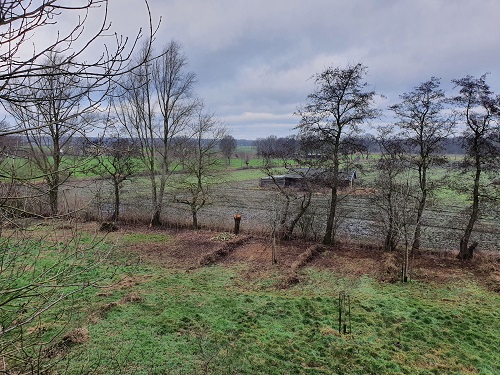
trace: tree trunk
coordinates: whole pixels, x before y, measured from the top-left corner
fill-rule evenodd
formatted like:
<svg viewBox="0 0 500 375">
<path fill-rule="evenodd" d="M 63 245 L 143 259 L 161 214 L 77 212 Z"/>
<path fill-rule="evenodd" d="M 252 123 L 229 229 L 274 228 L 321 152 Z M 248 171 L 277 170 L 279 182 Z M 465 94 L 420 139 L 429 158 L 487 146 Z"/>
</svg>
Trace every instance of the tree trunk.
<svg viewBox="0 0 500 375">
<path fill-rule="evenodd" d="M 385 240 L 384 245 L 384 250 L 390 252 L 394 251 L 396 246 L 395 247 L 394 230 L 394 226 L 393 222 L 394 220 L 391 216 L 389 219 L 389 226 L 388 226 Z"/>
<path fill-rule="evenodd" d="M 48 192 L 49 200 L 50 214 L 55 217 L 58 213 L 58 195 L 59 181 L 59 177 L 57 174 L 53 174 L 49 176 L 48 175 L 47 181 L 46 179 L 49 189 L 49 194 Z"/>
<path fill-rule="evenodd" d="M 420 249 L 421 231 L 421 220 L 425 206 L 426 202 L 426 194 L 425 192 L 422 196 L 417 209 L 416 225 L 415 227 L 412 246 L 411 250 L 412 254 L 414 254 L 418 253 Z"/>
<path fill-rule="evenodd" d="M 49 202 L 51 214 L 52 216 L 56 216 L 58 213 L 58 186 L 52 186 L 54 187 L 50 187 L 49 194 Z"/>
<path fill-rule="evenodd" d="M 327 221 L 327 225 L 325 233 L 323 240 L 323 244 L 327 245 L 329 244 L 333 244 L 335 240 L 334 222 L 336 214 L 337 198 L 337 186 L 335 185 L 331 190 L 331 196 L 330 209 Z"/>
<path fill-rule="evenodd" d="M 458 259 L 463 260 L 472 259 L 472 254 L 469 250 L 469 243 L 473 228 L 478 216 L 478 207 L 474 204 L 473 204 L 471 216 L 470 217 L 466 228 L 462 237 L 460 241 L 460 248 L 458 256 L 457 255 Z"/>
<path fill-rule="evenodd" d="M 194 208 L 192 208 L 192 228 L 196 230 L 199 229 L 198 224 L 197 214 L 197 210 Z"/>
<path fill-rule="evenodd" d="M 281 238 L 287 240 L 291 240 L 293 236 L 294 229 L 299 221 L 304 215 L 306 213 L 311 201 L 312 193 L 309 191 L 306 196 L 303 197 L 303 201 L 302 201 L 300 210 L 292 220 L 290 221 L 289 225 L 285 226 L 285 230 Z"/>
<path fill-rule="evenodd" d="M 404 253 L 402 271 L 402 282 L 408 282 L 409 274 L 409 249 L 410 248 L 406 247 Z"/>
<path fill-rule="evenodd" d="M 418 217 L 417 220 L 415 228 L 413 241 L 411 250 L 412 254 L 416 254 L 419 252 L 420 248 L 421 228 L 421 222 L 420 224 Z"/>
<path fill-rule="evenodd" d="M 421 231 L 421 221 L 425 208 L 427 196 L 427 173 L 426 169 L 424 169 L 420 178 L 420 186 L 422 194 L 420 198 L 417 210 L 416 223 L 413 240 L 412 246 L 411 250 L 412 254 L 418 253 L 420 249 Z"/>
<path fill-rule="evenodd" d="M 162 224 L 161 221 L 161 209 L 160 207 L 156 207 L 154 211 L 150 222 L 150 226 L 159 226 Z"/>
<path fill-rule="evenodd" d="M 340 125 L 336 125 L 338 130 L 335 139 L 333 154 L 333 184 L 331 187 L 331 198 L 330 207 L 325 234 L 323 240 L 323 244 L 327 245 L 335 243 L 335 224 L 337 204 L 338 195 L 339 177 L 339 154 L 340 140 L 342 127 Z"/>
<path fill-rule="evenodd" d="M 151 190 L 152 196 L 151 198 L 153 209 L 152 217 L 150 222 L 150 226 L 161 226 L 161 215 L 162 207 L 161 194 L 158 193 L 158 189 L 156 179 L 154 173 L 150 172 Z"/>
<path fill-rule="evenodd" d="M 462 237 L 460 241 L 460 246 L 459 253 L 457 257 L 458 259 L 463 260 L 471 259 L 473 255 L 474 246 L 471 251 L 469 248 L 469 243 L 470 239 L 474 226 L 479 214 L 479 191 L 480 179 L 481 171 L 480 166 L 476 160 L 476 172 L 474 181 L 473 196 L 473 201 L 471 214 L 466 228 Z"/>
<path fill-rule="evenodd" d="M 114 192 L 115 198 L 114 207 L 114 211 L 110 219 L 110 221 L 116 222 L 119 218 L 120 204 L 120 193 L 119 188 L 120 183 L 118 181 L 114 181 Z"/>
</svg>

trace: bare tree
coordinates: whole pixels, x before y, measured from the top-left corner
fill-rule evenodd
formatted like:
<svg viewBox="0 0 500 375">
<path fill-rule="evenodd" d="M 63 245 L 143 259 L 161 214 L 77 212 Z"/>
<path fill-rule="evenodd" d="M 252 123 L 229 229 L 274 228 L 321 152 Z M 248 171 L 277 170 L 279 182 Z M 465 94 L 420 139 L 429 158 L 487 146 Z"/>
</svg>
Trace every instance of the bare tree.
<svg viewBox="0 0 500 375">
<path fill-rule="evenodd" d="M 414 182 L 414 176 L 408 156 L 405 141 L 393 133 L 393 126 L 379 127 L 376 141 L 380 150 L 380 157 L 375 161 L 376 177 L 374 183 L 376 192 L 372 198 L 375 209 L 375 215 L 379 216 L 384 238 L 383 247 L 385 251 L 401 253 L 402 258 L 402 281 L 407 281 L 410 269 L 410 251 L 417 215 L 414 204 L 419 201 L 415 197 L 416 188 Z"/>
<path fill-rule="evenodd" d="M 53 56 L 53 60 L 56 64 L 52 73 L 61 76 L 71 76 L 83 78 L 95 88 L 106 90 L 112 78 L 122 74 L 130 68 L 130 56 L 137 42 L 142 35 L 141 29 L 133 39 L 117 35 L 111 32 L 111 25 L 108 19 L 108 0 L 93 0 L 75 1 L 70 4 L 62 0 L 42 0 L 37 2 L 26 0 L 6 0 L 1 2 L 0 11 L 0 99 L 1 103 L 12 102 L 21 102 L 32 97 L 24 88 L 46 75 L 45 59 L 49 56 Z M 66 32 L 58 28 L 59 21 L 73 15 L 75 24 Z M 52 31 L 53 39 L 32 43 L 33 35 L 45 31 Z M 144 0 L 146 13 L 149 17 L 149 30 L 151 38 L 154 34 L 148 3 Z M 101 51 L 94 50 L 94 59 L 89 58 L 87 52 L 90 47 L 102 46 Z M 91 28 L 89 19 L 99 17 L 102 21 Z"/>
<path fill-rule="evenodd" d="M 295 136 L 285 137 L 279 137 L 272 135 L 265 138 L 260 138 L 254 141 L 254 144 L 256 148 L 257 156 L 263 158 L 265 164 L 269 164 L 272 158 L 286 159 L 290 159 L 294 158 L 298 147 L 298 142 Z"/>
<path fill-rule="evenodd" d="M 478 78 L 467 76 L 452 81 L 459 90 L 459 94 L 452 99 L 458 108 L 457 113 L 465 127 L 463 135 L 465 154 L 463 166 L 465 172 L 471 172 L 472 188 L 469 192 L 472 203 L 468 221 L 460 242 L 458 258 L 464 260 L 472 258 L 474 250 L 478 244 L 468 245 L 475 225 L 478 219 L 483 202 L 487 197 L 484 193 L 485 183 L 484 178 L 489 172 L 498 170 L 498 166 L 500 151 L 500 145 L 498 141 L 500 112 L 500 95 L 494 95 L 486 81 L 486 74 Z"/>
<path fill-rule="evenodd" d="M 63 166 L 63 153 L 68 151 L 73 136 L 80 131 L 84 136 L 85 121 L 103 106 L 115 80 L 133 67 L 129 58 L 142 34 L 142 29 L 131 39 L 112 33 L 108 19 L 108 0 L 88 0 L 76 1 L 71 4 L 61 0 L 45 0 L 37 1 L 14 0 L 1 2 L 0 15 L 0 102 L 15 119 L 16 127 L 0 130 L 3 135 L 22 134 L 28 138 L 31 152 L 28 156 L 38 168 L 33 178 L 46 180 L 48 187 L 50 214 L 58 214 L 59 186 L 69 175 L 71 168 Z M 59 21 L 74 16 L 75 25 L 65 32 Z M 54 34 L 53 39 L 34 41 L 34 35 L 45 31 Z M 154 34 L 148 3 L 144 0 L 146 14 L 149 19 L 149 32 L 151 40 Z M 92 27 L 88 18 L 100 18 L 101 22 Z M 89 56 L 91 51 L 95 58 Z"/>
<path fill-rule="evenodd" d="M 307 212 L 310 206 L 313 192 L 314 177 L 310 172 L 310 168 L 297 168 L 289 164 L 286 158 L 280 163 L 285 167 L 277 168 L 265 164 L 262 169 L 267 176 L 272 180 L 274 189 L 278 192 L 279 196 L 274 199 L 274 207 L 272 211 L 272 215 L 271 222 L 273 242 L 275 241 L 275 237 L 288 240 L 292 239 L 295 228 Z M 286 186 L 276 176 L 283 174 L 283 168 L 290 174 L 302 182 L 296 186 Z"/>
<path fill-rule="evenodd" d="M 187 59 L 181 51 L 181 47 L 176 41 L 171 41 L 163 50 L 159 59 L 153 61 L 148 57 L 152 52 L 147 45 L 138 57 L 140 61 L 149 61 L 128 74 L 122 85 L 122 90 L 118 93 L 115 105 L 117 116 L 126 129 L 130 137 L 138 140 L 141 153 L 141 158 L 147 169 L 151 185 L 151 194 L 152 206 L 151 225 L 160 225 L 167 180 L 176 169 L 178 165 L 174 163 L 174 151 L 178 137 L 189 136 L 190 130 L 188 126 L 199 105 L 198 99 L 194 98 L 192 92 L 195 82 L 195 74 L 186 70 Z"/>
<path fill-rule="evenodd" d="M 329 186 L 331 190 L 330 206 L 323 243 L 328 244 L 335 242 L 335 234 L 334 225 L 337 213 L 338 194 L 341 163 L 342 143 L 343 138 L 350 133 L 359 132 L 359 126 L 378 116 L 378 112 L 372 107 L 375 92 L 366 90 L 368 84 L 363 81 L 367 68 L 361 64 L 350 65 L 345 68 L 328 68 L 314 76 L 316 87 L 314 91 L 307 96 L 309 102 L 295 113 L 302 118 L 297 128 L 302 139 L 309 139 L 314 141 L 314 148 L 319 156 L 317 160 L 329 175 Z"/>
<path fill-rule="evenodd" d="M 275 155 L 275 151 L 277 146 L 277 138 L 274 134 L 265 138 L 259 138 L 254 141 L 254 145 L 256 149 L 256 156 L 261 157 L 266 165 L 270 165 L 272 159 Z"/>
<path fill-rule="evenodd" d="M 39 172 L 34 178 L 43 178 L 47 184 L 50 212 L 51 216 L 57 216 L 59 209 L 59 187 L 72 174 L 73 166 L 65 162 L 64 154 L 75 134 L 79 133 L 83 134 L 88 125 L 88 114 L 80 112 L 82 107 L 88 108 L 84 103 L 85 99 L 92 94 L 90 86 L 83 83 L 81 78 L 72 75 L 66 76 L 60 74 L 59 69 L 67 70 L 69 68 L 61 64 L 62 55 L 53 54 L 44 62 L 45 68 L 39 71 L 42 76 L 33 78 L 29 77 L 24 80 L 25 87 L 17 92 L 24 98 L 24 102 L 7 102 L 5 106 L 10 115 L 14 118 L 19 129 L 25 137 L 29 146 L 29 152 L 23 155 L 35 165 Z M 18 81 L 13 80 L 14 84 Z"/>
<path fill-rule="evenodd" d="M 189 206 L 192 217 L 192 225 L 193 229 L 199 229 L 198 215 L 198 211 L 206 205 L 210 203 L 211 190 L 214 184 L 220 183 L 222 178 L 222 166 L 218 154 L 219 143 L 227 134 L 226 128 L 213 115 L 201 112 L 197 116 L 197 121 L 193 123 L 192 128 L 193 137 L 188 141 L 182 144 L 183 149 L 182 156 L 182 160 L 183 170 L 176 176 L 175 181 L 176 190 L 174 198 L 175 202 L 184 204 Z"/>
<path fill-rule="evenodd" d="M 379 133 L 376 139 L 380 148 L 380 157 L 376 162 L 375 167 L 377 171 L 377 176 L 375 182 L 377 193 L 374 198 L 377 209 L 382 215 L 382 222 L 384 226 L 384 251 L 396 251 L 401 236 L 400 235 L 398 220 L 400 205 L 398 202 L 398 196 L 400 181 L 400 177 L 409 166 L 405 160 L 405 148 L 402 140 L 391 134 L 391 127 L 388 128 L 379 128 Z"/>
<path fill-rule="evenodd" d="M 233 136 L 229 135 L 226 135 L 225 137 L 221 139 L 220 144 L 219 146 L 222 153 L 227 159 L 227 162 L 229 166 L 230 162 L 231 157 L 235 151 L 237 146 L 237 143 Z"/>
<path fill-rule="evenodd" d="M 405 139 L 409 149 L 409 163 L 418 171 L 419 193 L 417 201 L 415 230 L 413 235 L 412 252 L 417 252 L 420 248 L 422 218 L 428 198 L 435 188 L 437 181 L 432 179 L 430 173 L 432 167 L 445 164 L 447 159 L 443 154 L 445 141 L 451 133 L 454 126 L 453 117 L 445 112 L 447 100 L 443 91 L 439 88 L 440 80 L 432 76 L 432 78 L 416 87 L 410 93 L 405 93 L 400 96 L 401 102 L 390 107 L 399 119 L 398 125 L 401 130 L 400 138 Z"/>
<path fill-rule="evenodd" d="M 93 173 L 109 180 L 113 188 L 114 203 L 113 208 L 113 212 L 109 220 L 114 222 L 119 221 L 121 200 L 121 192 L 124 181 L 128 180 L 141 169 L 141 164 L 138 158 L 139 154 L 138 148 L 132 139 L 122 137 L 117 133 L 109 137 L 104 137 L 95 143 L 94 160 L 98 163 L 93 165 L 88 169 Z"/>
</svg>

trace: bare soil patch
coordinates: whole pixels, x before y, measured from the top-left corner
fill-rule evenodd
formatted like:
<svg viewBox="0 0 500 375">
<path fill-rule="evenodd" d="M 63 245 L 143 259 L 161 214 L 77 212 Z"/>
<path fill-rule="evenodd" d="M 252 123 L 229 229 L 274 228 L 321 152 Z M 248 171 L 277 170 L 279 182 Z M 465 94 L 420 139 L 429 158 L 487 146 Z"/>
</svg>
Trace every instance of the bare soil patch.
<svg viewBox="0 0 500 375">
<path fill-rule="evenodd" d="M 139 256 L 139 261 L 156 264 L 169 268 L 176 268 L 187 269 L 197 264 L 201 258 L 213 252 L 220 247 L 221 243 L 211 239 L 215 234 L 215 232 L 209 231 L 177 230 L 166 228 L 150 228 L 146 226 L 125 226 L 117 232 L 109 234 L 110 239 L 117 238 L 118 244 L 120 236 L 133 233 L 140 233 L 144 235 L 146 239 L 148 235 L 162 234 L 171 237 L 171 241 L 161 242 L 150 242 L 138 243 L 119 245 L 121 250 Z"/>
<path fill-rule="evenodd" d="M 269 238 L 254 236 L 238 236 L 227 241 L 215 240 L 222 237 L 213 231 L 203 231 L 135 228 L 127 227 L 124 231 L 140 231 L 145 234 L 150 233 L 168 233 L 174 239 L 166 243 L 136 244 L 124 247 L 123 251 L 137 254 L 142 260 L 170 268 L 179 268 L 187 270 L 196 267 L 215 264 L 226 265 L 243 264 L 248 279 L 266 277 L 271 273 L 280 273 L 286 279 L 305 266 L 325 270 L 329 270 L 342 277 L 355 278 L 365 275 L 381 281 L 392 282 L 398 280 L 401 267 L 401 258 L 396 254 L 385 253 L 379 248 L 368 244 L 340 243 L 334 246 L 320 246 L 316 243 L 304 241 L 282 241 L 277 245 L 278 265 L 273 265 L 271 261 L 271 242 Z M 478 252 L 472 261 L 459 261 L 453 252 L 441 251 L 423 251 L 411 258 L 411 279 L 437 283 L 472 279 L 495 291 L 500 291 L 500 252 Z"/>
</svg>

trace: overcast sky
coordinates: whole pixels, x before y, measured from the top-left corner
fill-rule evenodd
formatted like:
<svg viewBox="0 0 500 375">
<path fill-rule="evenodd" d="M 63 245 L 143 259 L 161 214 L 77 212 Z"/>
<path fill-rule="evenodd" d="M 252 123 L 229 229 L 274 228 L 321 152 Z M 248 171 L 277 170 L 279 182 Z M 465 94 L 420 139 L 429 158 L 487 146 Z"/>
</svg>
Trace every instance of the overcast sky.
<svg viewBox="0 0 500 375">
<path fill-rule="evenodd" d="M 495 92 L 500 93 L 500 0 L 149 0 L 154 20 L 162 19 L 157 38 L 160 45 L 174 39 L 181 44 L 189 62 L 189 69 L 197 75 L 197 93 L 205 102 L 208 109 L 224 121 L 235 138 L 254 139 L 271 135 L 284 136 L 293 134 L 299 119 L 293 115 L 299 105 L 303 104 L 313 85 L 311 76 L 329 66 L 343 66 L 360 62 L 368 67 L 367 81 L 376 92 L 385 95 L 386 99 L 378 99 L 377 104 L 382 110 L 398 100 L 398 96 L 433 76 L 441 77 L 444 90 L 452 90 L 450 80 L 468 75 L 479 76 L 487 72 L 491 73 L 487 79 Z M 146 23 L 145 8 L 141 0 L 110 0 L 110 19 L 118 32 L 130 35 Z"/>
</svg>

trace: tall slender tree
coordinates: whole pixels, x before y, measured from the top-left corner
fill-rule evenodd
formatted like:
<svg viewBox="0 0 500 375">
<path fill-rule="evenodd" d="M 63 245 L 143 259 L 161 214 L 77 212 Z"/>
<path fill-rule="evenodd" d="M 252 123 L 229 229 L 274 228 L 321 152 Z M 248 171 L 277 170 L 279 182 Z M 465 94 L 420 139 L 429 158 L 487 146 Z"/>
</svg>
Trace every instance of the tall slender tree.
<svg viewBox="0 0 500 375">
<path fill-rule="evenodd" d="M 471 205 L 469 218 L 460 242 L 458 258 L 464 260 L 472 258 L 474 249 L 478 244 L 469 245 L 474 227 L 479 217 L 481 207 L 486 196 L 484 193 L 486 173 L 493 171 L 498 171 L 498 161 L 500 154 L 499 132 L 500 110 L 500 95 L 494 95 L 486 81 L 486 74 L 478 78 L 468 75 L 463 78 L 452 80 L 460 92 L 452 99 L 458 108 L 457 113 L 464 125 L 463 138 L 465 153 L 463 166 L 465 171 L 471 173 L 472 187 L 470 194 Z"/>
<path fill-rule="evenodd" d="M 24 135 L 29 146 L 29 151 L 24 156 L 36 166 L 38 173 L 37 178 L 43 178 L 46 182 L 49 201 L 50 214 L 54 216 L 58 214 L 59 192 L 60 185 L 70 176 L 72 169 L 70 165 L 64 165 L 64 154 L 76 133 L 82 134 L 87 126 L 89 112 L 94 109 L 85 102 L 92 92 L 92 85 L 83 84 L 84 79 L 73 75 L 61 75 L 59 69 L 70 69 L 65 65 L 61 65 L 61 54 L 51 54 L 45 62 L 44 74 L 40 77 L 26 78 L 25 86 L 21 92 L 23 98 L 22 102 L 14 101 L 6 102 L 5 107 L 9 113 L 15 120 L 20 132 Z"/>
<path fill-rule="evenodd" d="M 141 157 L 147 170 L 151 184 L 151 225 L 155 226 L 160 225 L 163 208 L 163 202 L 168 179 L 178 166 L 175 162 L 174 153 L 180 139 L 189 139 L 191 134 L 190 123 L 200 105 L 200 103 L 193 93 L 196 78 L 194 73 L 187 71 L 187 57 L 182 53 L 180 44 L 172 40 L 162 51 L 159 58 L 153 61 L 148 55 L 152 55 L 152 51 L 147 44 L 141 52 L 137 60 L 147 62 L 131 72 L 123 82 L 115 104 L 117 116 L 131 137 L 138 140 L 141 151 Z"/>
<path fill-rule="evenodd" d="M 405 139 L 408 150 L 406 154 L 409 160 L 409 164 L 415 168 L 418 174 L 419 194 L 417 199 L 416 216 L 412 245 L 412 252 L 417 252 L 420 248 L 421 239 L 422 219 L 428 198 L 435 188 L 437 181 L 430 176 L 431 167 L 447 162 L 444 153 L 444 142 L 451 133 L 454 126 L 453 116 L 445 112 L 447 99 L 444 93 L 440 88 L 440 82 L 438 78 L 434 77 L 414 88 L 412 92 L 401 94 L 400 102 L 390 107 L 399 120 L 398 125 L 401 130 L 400 139 Z"/>
<path fill-rule="evenodd" d="M 323 243 L 328 244 L 335 243 L 335 223 L 337 212 L 339 184 L 339 178 L 341 170 L 341 160 L 343 144 L 343 137 L 360 131 L 360 125 L 366 124 L 370 120 L 377 117 L 379 113 L 374 107 L 375 92 L 367 89 L 368 85 L 364 80 L 368 68 L 361 64 L 355 64 L 344 68 L 336 67 L 330 67 L 313 77 L 316 85 L 314 90 L 307 98 L 307 104 L 299 109 L 296 113 L 301 118 L 298 126 L 299 136 L 305 139 L 314 140 L 314 147 L 317 151 L 318 160 L 322 168 L 327 172 L 328 179 L 328 185 L 331 191 L 330 205 Z"/>
<path fill-rule="evenodd" d="M 201 111 L 199 113 L 191 126 L 192 137 L 179 145 L 182 149 L 182 152 L 178 153 L 182 159 L 182 170 L 175 177 L 175 183 L 176 189 L 174 199 L 175 202 L 187 205 L 191 212 L 193 229 L 199 229 L 198 213 L 204 206 L 210 203 L 213 185 L 221 181 L 223 173 L 223 166 L 219 156 L 219 143 L 227 135 L 227 131 L 224 125 L 214 115 Z"/>
</svg>

